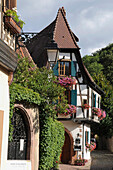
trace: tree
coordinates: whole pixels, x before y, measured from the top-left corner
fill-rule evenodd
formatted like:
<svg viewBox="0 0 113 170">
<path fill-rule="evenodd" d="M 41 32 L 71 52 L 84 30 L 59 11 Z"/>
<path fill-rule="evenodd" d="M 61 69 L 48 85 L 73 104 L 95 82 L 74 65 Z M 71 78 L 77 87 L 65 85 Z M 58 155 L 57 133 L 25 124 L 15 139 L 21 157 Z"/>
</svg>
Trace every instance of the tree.
<svg viewBox="0 0 113 170">
<path fill-rule="evenodd" d="M 96 83 L 102 88 L 105 94 L 105 95 L 102 96 L 101 105 L 101 107 L 105 110 L 107 114 L 106 118 L 102 121 L 98 128 L 98 131 L 96 131 L 100 134 L 98 135 L 111 136 L 113 135 L 113 44 L 110 45 L 102 49 L 101 50 L 94 53 L 93 54 L 88 56 L 88 55 L 83 57 L 83 61 L 86 67 Z"/>
<path fill-rule="evenodd" d="M 26 57 L 21 58 L 19 55 L 17 70 L 16 68 L 16 70 L 14 75 L 14 79 L 12 84 L 10 87 L 10 99 L 11 103 L 10 120 L 10 139 L 12 134 L 13 129 L 13 125 L 11 125 L 11 118 L 13 115 L 14 102 L 28 102 L 32 104 L 33 103 L 37 104 L 39 106 L 40 132 L 40 165 L 39 167 L 41 170 L 46 169 L 48 170 L 58 165 L 58 163 L 61 151 L 64 141 L 64 128 L 61 122 L 56 121 L 56 115 L 57 111 L 55 109 L 55 104 L 57 104 L 60 110 L 61 108 L 62 112 L 66 112 L 67 105 L 67 101 L 64 94 L 65 89 L 61 86 L 54 82 L 57 82 L 57 79 L 53 74 L 52 70 L 48 70 L 44 67 L 42 68 L 38 68 L 34 65 L 33 61 Z M 58 103 L 58 98 L 60 95 L 62 99 L 60 103 Z"/>
</svg>

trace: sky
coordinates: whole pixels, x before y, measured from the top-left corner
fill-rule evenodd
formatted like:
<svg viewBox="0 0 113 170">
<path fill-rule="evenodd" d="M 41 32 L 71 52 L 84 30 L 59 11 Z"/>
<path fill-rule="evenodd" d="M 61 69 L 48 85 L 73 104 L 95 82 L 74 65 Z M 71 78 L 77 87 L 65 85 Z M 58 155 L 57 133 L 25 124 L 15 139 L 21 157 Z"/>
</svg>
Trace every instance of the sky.
<svg viewBox="0 0 113 170">
<path fill-rule="evenodd" d="M 113 0 L 17 0 L 17 10 L 20 17 L 25 23 L 23 30 L 23 32 L 39 32 L 52 22 L 56 17 L 59 8 L 64 7 L 66 11 L 66 17 L 71 29 L 74 33 L 79 39 L 78 45 L 79 45 L 82 58 L 85 55 L 89 55 L 100 49 L 105 47 L 111 43 L 113 43 Z"/>
</svg>

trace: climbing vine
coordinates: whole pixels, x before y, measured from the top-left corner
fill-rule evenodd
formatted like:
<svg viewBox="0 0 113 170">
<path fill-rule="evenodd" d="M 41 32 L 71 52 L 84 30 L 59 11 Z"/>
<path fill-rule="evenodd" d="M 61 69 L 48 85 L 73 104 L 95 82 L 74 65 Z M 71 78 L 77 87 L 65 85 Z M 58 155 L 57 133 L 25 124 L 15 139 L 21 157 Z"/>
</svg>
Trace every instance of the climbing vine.
<svg viewBox="0 0 113 170">
<path fill-rule="evenodd" d="M 55 83 L 57 80 L 55 76 L 53 74 L 52 70 L 47 70 L 45 67 L 41 68 L 37 68 L 36 66 L 30 58 L 26 57 L 21 58 L 23 57 L 18 56 L 18 64 L 14 75 L 14 79 L 12 84 L 10 87 L 10 129 L 9 138 L 11 141 L 13 130 L 13 124 L 12 126 L 11 121 L 13 114 L 14 104 L 17 103 L 21 103 L 26 102 L 30 104 L 34 104 L 38 105 L 39 109 L 40 127 L 40 164 L 39 168 L 42 170 L 44 169 L 48 170 L 54 167 L 57 167 L 57 163 L 59 160 L 60 155 L 62 146 L 63 146 L 64 140 L 64 128 L 62 124 L 56 120 L 56 115 L 57 111 L 55 109 L 55 104 L 57 104 L 62 111 L 63 112 L 67 111 L 66 110 L 67 105 L 67 101 L 64 94 L 65 88 L 60 86 L 59 84 Z M 58 99 L 59 95 L 62 99 L 60 103 L 59 104 Z"/>
</svg>

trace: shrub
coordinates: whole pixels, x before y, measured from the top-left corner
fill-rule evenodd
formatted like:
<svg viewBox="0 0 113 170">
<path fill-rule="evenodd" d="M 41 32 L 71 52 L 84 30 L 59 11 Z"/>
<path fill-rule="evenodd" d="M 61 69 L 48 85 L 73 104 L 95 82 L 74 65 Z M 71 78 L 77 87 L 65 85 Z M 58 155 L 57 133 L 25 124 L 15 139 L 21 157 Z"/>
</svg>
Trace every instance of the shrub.
<svg viewBox="0 0 113 170">
<path fill-rule="evenodd" d="M 61 122 L 56 121 L 58 120 L 53 120 L 53 118 L 47 117 L 49 118 L 45 118 L 45 120 L 40 121 L 41 125 L 40 142 L 41 140 L 40 147 L 40 155 L 39 169 L 42 170 L 48 170 L 52 168 L 56 168 L 57 169 L 59 158 L 60 160 L 60 155 L 62 148 L 62 147 L 64 143 L 64 128 Z"/>
</svg>

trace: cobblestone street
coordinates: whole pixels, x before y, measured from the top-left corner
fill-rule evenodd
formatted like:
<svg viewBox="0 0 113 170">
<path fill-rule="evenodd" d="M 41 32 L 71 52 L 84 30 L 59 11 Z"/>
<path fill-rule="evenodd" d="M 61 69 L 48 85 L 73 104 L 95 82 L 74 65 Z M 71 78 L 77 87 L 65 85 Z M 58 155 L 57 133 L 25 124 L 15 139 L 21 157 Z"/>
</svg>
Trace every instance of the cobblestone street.
<svg viewBox="0 0 113 170">
<path fill-rule="evenodd" d="M 60 164 L 60 170 L 77 170 L 81 169 L 86 170 L 113 170 L 113 154 L 108 151 L 104 150 L 102 151 L 96 150 L 91 153 L 92 161 L 88 161 L 85 166 L 76 166 L 64 164 Z"/>
</svg>

